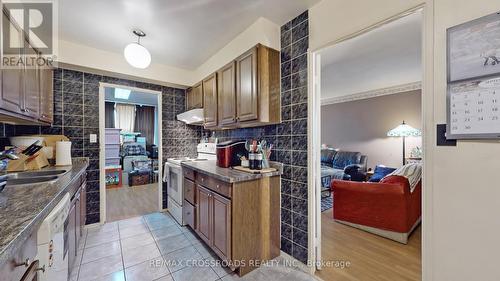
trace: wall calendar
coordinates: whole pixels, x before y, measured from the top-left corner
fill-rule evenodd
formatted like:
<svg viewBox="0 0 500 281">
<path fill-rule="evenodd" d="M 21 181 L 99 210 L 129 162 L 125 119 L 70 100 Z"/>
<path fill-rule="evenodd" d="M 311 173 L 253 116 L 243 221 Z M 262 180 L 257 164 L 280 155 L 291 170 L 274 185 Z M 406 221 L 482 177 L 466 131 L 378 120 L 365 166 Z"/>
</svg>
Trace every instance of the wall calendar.
<svg viewBox="0 0 500 281">
<path fill-rule="evenodd" d="M 446 138 L 451 139 L 495 139 L 500 138 L 500 13 L 496 13 L 447 29 L 447 129 Z"/>
</svg>

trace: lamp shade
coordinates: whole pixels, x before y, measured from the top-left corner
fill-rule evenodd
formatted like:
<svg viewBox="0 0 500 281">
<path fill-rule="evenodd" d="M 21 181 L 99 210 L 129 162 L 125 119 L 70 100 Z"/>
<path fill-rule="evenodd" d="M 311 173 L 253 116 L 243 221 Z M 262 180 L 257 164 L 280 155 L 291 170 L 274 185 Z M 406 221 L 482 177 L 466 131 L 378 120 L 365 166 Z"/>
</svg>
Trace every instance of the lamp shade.
<svg viewBox="0 0 500 281">
<path fill-rule="evenodd" d="M 421 131 L 418 129 L 412 127 L 407 124 L 403 121 L 403 123 L 394 128 L 387 132 L 387 136 L 394 137 L 404 137 L 417 136 L 421 136 Z"/>
<path fill-rule="evenodd" d="M 127 62 L 134 67 L 143 69 L 148 67 L 150 65 L 151 61 L 151 56 L 149 52 L 145 47 L 138 43 L 130 43 L 125 47 L 124 52 L 124 56 Z"/>
</svg>

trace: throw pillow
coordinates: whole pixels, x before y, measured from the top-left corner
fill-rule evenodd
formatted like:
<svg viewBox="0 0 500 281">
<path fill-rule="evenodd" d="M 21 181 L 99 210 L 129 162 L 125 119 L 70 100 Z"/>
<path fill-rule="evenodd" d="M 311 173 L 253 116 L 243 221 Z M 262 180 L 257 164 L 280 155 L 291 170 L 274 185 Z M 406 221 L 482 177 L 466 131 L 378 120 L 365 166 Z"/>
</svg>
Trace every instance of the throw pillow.
<svg viewBox="0 0 500 281">
<path fill-rule="evenodd" d="M 388 167 L 381 165 L 377 165 L 375 168 L 373 176 L 369 179 L 369 182 L 379 182 L 387 175 L 391 173 L 397 169 L 395 168 Z"/>
</svg>

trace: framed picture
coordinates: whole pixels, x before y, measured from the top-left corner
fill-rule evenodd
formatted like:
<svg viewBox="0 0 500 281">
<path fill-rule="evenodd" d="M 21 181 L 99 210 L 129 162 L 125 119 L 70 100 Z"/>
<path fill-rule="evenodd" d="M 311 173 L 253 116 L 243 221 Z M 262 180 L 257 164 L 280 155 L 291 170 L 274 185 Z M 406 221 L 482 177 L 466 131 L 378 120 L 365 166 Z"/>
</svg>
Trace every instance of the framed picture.
<svg viewBox="0 0 500 281">
<path fill-rule="evenodd" d="M 452 27 L 447 30 L 447 64 L 448 82 L 460 81 L 500 73 L 500 12 L 492 14 Z"/>
</svg>

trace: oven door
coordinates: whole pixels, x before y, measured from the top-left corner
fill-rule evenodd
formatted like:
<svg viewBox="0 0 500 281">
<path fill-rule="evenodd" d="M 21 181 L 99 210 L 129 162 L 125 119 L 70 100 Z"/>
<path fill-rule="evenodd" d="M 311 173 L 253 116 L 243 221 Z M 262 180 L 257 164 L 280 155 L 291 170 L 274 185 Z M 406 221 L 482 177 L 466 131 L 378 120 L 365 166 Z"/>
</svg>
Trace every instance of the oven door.
<svg viewBox="0 0 500 281">
<path fill-rule="evenodd" d="M 182 182 L 183 178 L 182 169 L 180 166 L 174 164 L 168 163 L 167 162 L 168 170 L 168 176 L 167 195 L 171 198 L 178 204 L 182 207 L 183 195 L 183 191 Z"/>
</svg>

